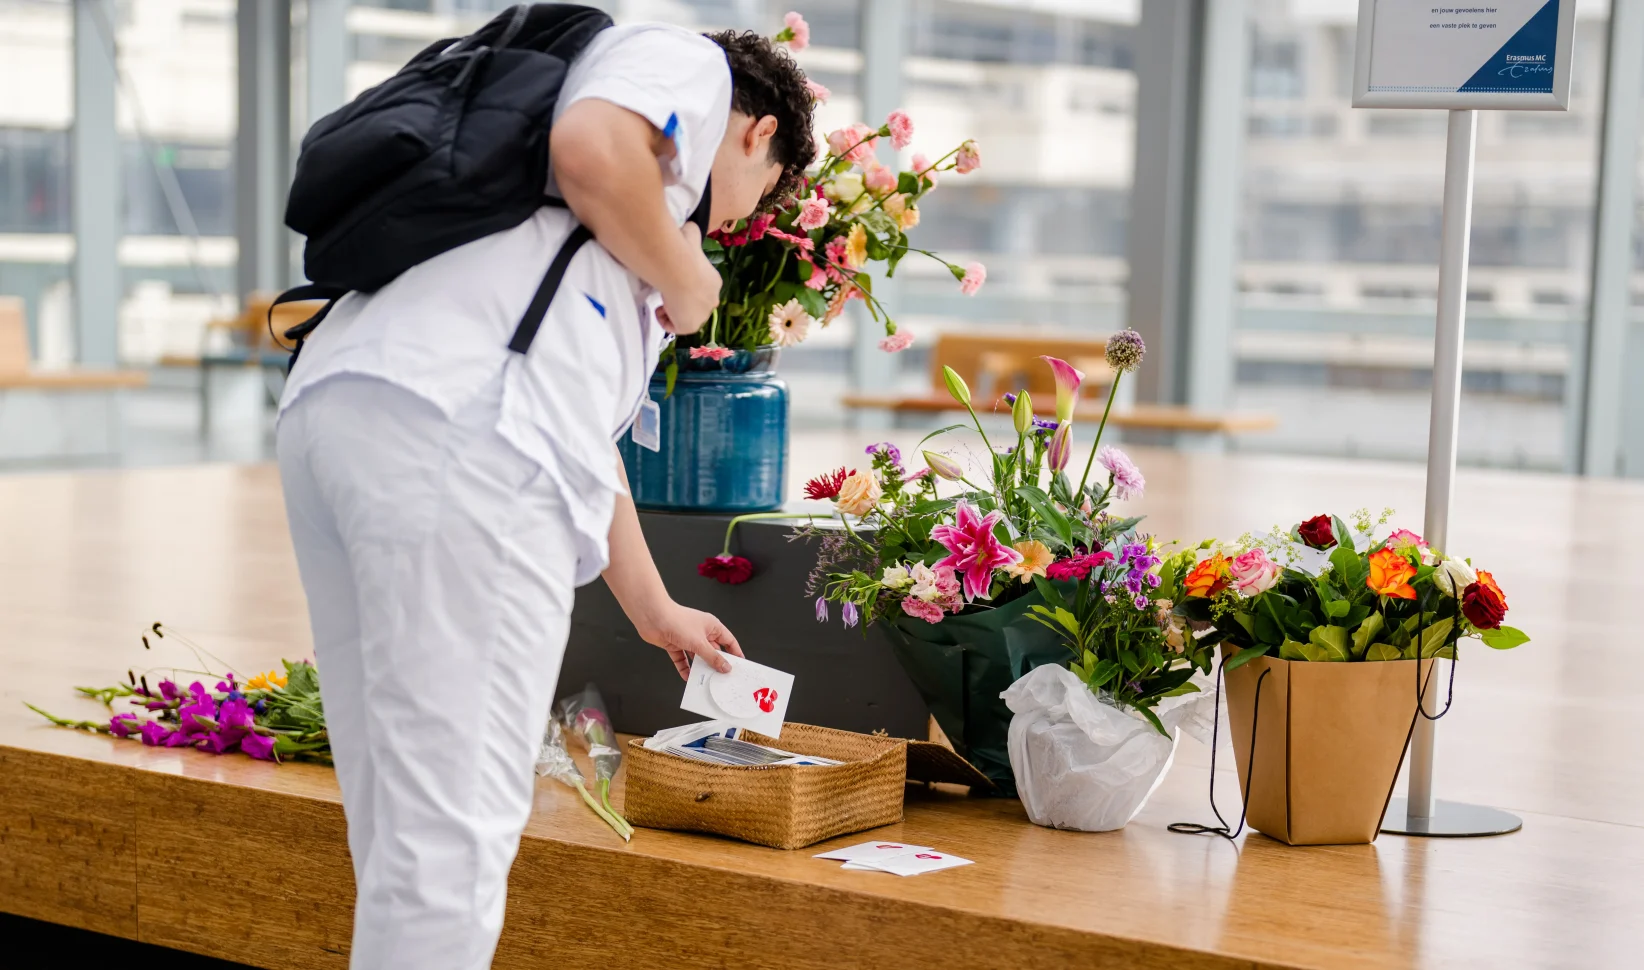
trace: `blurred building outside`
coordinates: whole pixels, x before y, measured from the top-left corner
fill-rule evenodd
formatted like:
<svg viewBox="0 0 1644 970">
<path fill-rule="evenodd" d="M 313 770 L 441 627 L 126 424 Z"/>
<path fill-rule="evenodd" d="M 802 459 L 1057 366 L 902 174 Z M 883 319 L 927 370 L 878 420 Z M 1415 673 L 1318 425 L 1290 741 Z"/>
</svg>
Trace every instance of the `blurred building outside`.
<svg viewBox="0 0 1644 970">
<path fill-rule="evenodd" d="M 949 176 L 925 207 L 915 240 L 960 264 L 976 258 L 989 267 L 986 288 L 967 299 L 941 267 L 910 258 L 899 272 L 894 304 L 919 341 L 885 375 L 909 389 L 925 386 L 926 352 L 948 330 L 1108 333 L 1128 323 L 1138 137 L 1138 46 L 1146 43 L 1141 0 L 816 0 L 795 5 L 813 24 L 813 46 L 797 58 L 834 96 L 818 113 L 819 134 L 863 117 L 865 103 L 891 96 L 918 124 L 914 149 L 935 156 L 970 136 L 982 145 L 984 168 L 968 177 Z M 1425 452 L 1445 127 L 1443 113 L 1349 108 L 1357 0 L 1244 0 L 1241 137 L 1226 162 L 1240 179 L 1229 211 L 1236 214 L 1227 408 L 1278 413 L 1277 431 L 1230 440 L 1228 447 L 1260 451 L 1420 460 Z M 1573 469 L 1582 411 L 1611 10 L 1603 0 L 1580 5 L 1570 112 L 1481 112 L 1461 452 L 1467 463 L 1552 470 Z M 198 353 L 208 342 L 206 323 L 239 307 L 236 240 L 237 3 L 232 0 L 101 0 L 116 49 L 120 184 L 118 360 L 132 366 Z M 75 10 L 70 0 L 0 0 L 0 293 L 24 298 L 40 366 L 75 361 L 70 128 L 74 119 Z M 347 96 L 382 80 L 431 40 L 466 32 L 508 4 L 483 0 L 372 0 L 347 6 Z M 267 427 L 255 418 L 202 452 L 192 444 L 194 371 L 159 369 L 152 389 L 127 395 L 129 462 L 267 457 Z M 848 420 L 838 401 L 855 375 L 851 328 L 838 324 L 783 356 L 798 427 L 839 427 Z M 603 0 L 617 20 L 664 20 L 697 29 L 777 29 L 787 5 L 773 0 Z M 308 125 L 303 18 L 317 0 L 292 0 L 291 139 Z M 1644 368 L 1644 200 L 1633 215 L 1630 358 Z M 885 41 L 872 35 L 887 9 L 906 27 L 891 39 L 901 67 L 884 82 Z M 1635 147 L 1630 177 L 1644 186 L 1644 161 Z M 881 60 L 874 94 L 866 50 Z M 1644 476 L 1644 453 L 1624 472 Z M 1630 109 L 1644 115 L 1644 84 Z"/>
</svg>

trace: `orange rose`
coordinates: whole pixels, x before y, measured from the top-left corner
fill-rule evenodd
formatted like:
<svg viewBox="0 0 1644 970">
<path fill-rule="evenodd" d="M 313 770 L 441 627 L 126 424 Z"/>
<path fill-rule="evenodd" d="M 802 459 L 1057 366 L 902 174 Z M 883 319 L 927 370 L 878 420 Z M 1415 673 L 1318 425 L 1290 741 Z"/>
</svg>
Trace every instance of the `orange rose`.
<svg viewBox="0 0 1644 970">
<path fill-rule="evenodd" d="M 1417 594 L 1408 581 L 1416 575 L 1417 570 L 1404 555 L 1391 548 L 1383 548 L 1370 555 L 1367 586 L 1379 595 L 1410 600 L 1417 600 Z"/>
<path fill-rule="evenodd" d="M 1188 596 L 1209 598 L 1218 594 L 1227 588 L 1230 581 L 1229 560 L 1218 553 L 1200 562 L 1185 578 L 1183 582 Z"/>
</svg>

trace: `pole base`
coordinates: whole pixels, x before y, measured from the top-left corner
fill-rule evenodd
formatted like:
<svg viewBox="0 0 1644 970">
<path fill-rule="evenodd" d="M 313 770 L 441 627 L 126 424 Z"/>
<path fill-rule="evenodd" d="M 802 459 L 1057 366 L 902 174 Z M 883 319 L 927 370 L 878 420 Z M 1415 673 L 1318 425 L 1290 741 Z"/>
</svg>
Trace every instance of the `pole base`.
<svg viewBox="0 0 1644 970">
<path fill-rule="evenodd" d="M 1508 834 L 1520 830 L 1523 824 L 1520 818 L 1510 813 L 1491 807 L 1439 800 L 1435 800 L 1432 815 L 1427 817 L 1409 817 L 1407 799 L 1403 796 L 1394 796 L 1389 803 L 1380 832 L 1409 836 L 1456 838 L 1491 836 Z"/>
</svg>

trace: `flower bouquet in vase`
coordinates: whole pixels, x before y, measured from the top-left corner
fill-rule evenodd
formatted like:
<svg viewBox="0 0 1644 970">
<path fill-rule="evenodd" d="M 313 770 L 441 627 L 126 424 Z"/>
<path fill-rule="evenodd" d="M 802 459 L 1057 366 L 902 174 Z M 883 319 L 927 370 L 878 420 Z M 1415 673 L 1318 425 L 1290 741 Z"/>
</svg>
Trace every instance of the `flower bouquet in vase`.
<svg viewBox="0 0 1644 970">
<path fill-rule="evenodd" d="M 946 173 L 966 174 L 981 166 L 978 146 L 970 140 L 933 161 L 917 153 L 901 172 L 875 159 L 882 140 L 900 151 L 911 146 L 915 126 L 907 114 L 896 110 L 877 128 L 859 123 L 827 135 L 827 151 L 792 192 L 729 231 L 715 229 L 704 241 L 704 252 L 722 275 L 721 303 L 702 330 L 674 341 L 663 352 L 649 391 L 661 410 L 661 450 L 653 454 L 625 437 L 620 445 L 636 504 L 643 508 L 747 512 L 779 508 L 784 499 L 787 441 L 788 393 L 774 372 L 781 349 L 794 346 L 838 319 L 850 301 L 859 299 L 886 334 L 879 347 L 886 352 L 904 351 L 913 341 L 912 333 L 899 327 L 874 296 L 870 268 L 879 263 L 889 277 L 909 253 L 941 261 L 967 296 L 976 293 L 986 277 L 980 262 L 960 267 L 912 244 L 907 233 L 919 223 L 920 203 Z M 809 36 L 803 18 L 791 13 L 776 41 L 799 50 Z M 807 81 L 814 101 L 826 101 L 827 89 Z"/>
<path fill-rule="evenodd" d="M 1290 529 L 1225 545 L 1205 543 L 1184 579 L 1183 612 L 1195 622 L 1210 622 L 1222 638 L 1230 726 L 1250 826 L 1289 844 L 1367 843 L 1377 834 L 1417 717 L 1440 717 L 1449 707 L 1455 667 L 1442 706 L 1431 674 L 1434 658 L 1456 659 L 1459 641 L 1471 638 L 1500 650 L 1528 642 L 1525 633 L 1504 625 L 1506 598 L 1490 573 L 1430 547 L 1420 536 L 1402 528 L 1379 538 L 1391 512 L 1376 520 L 1361 510 L 1350 525 L 1336 516 L 1318 515 Z"/>
<path fill-rule="evenodd" d="M 971 413 L 971 423 L 943 429 L 921 442 L 969 428 L 977 438 L 973 445 L 921 452 L 925 467 L 910 471 L 897 448 L 887 443 L 871 446 L 862 469 L 840 468 L 807 483 L 809 498 L 831 501 L 839 527 L 800 529 L 819 549 L 809 582 L 819 621 L 829 618 L 836 604 L 845 625 L 874 624 L 885 637 L 953 748 L 1007 794 L 1017 790 L 1006 741 L 1012 713 L 1000 696 L 1022 675 L 1041 665 L 1069 662 L 1069 651 L 1060 632 L 1032 620 L 1030 611 L 1046 604 L 1042 580 L 1089 570 L 1093 558 L 1119 554 L 1138 521 L 1109 514 L 1112 502 L 1138 497 L 1145 483 L 1141 472 L 1117 449 L 1099 446 L 1104 420 L 1083 469 L 1071 466 L 1074 402 L 1084 375 L 1061 359 L 1045 358 L 1058 380 L 1056 420 L 1037 419 L 1027 392 L 1012 397 L 1014 433 L 1006 444 L 991 441 L 973 409 L 969 388 L 955 371 L 944 372 L 951 395 Z M 1108 359 L 1119 378 L 1139 365 L 1144 349 L 1139 336 L 1127 330 L 1108 341 Z M 729 530 L 726 549 L 702 564 L 701 573 L 729 582 L 747 578 L 753 564 L 731 553 Z"/>
</svg>

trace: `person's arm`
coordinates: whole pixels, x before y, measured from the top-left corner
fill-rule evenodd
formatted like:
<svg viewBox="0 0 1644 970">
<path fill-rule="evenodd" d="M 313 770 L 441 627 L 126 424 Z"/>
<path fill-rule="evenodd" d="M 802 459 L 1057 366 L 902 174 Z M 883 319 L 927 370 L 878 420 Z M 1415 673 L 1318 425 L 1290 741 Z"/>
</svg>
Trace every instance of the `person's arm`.
<svg viewBox="0 0 1644 970">
<path fill-rule="evenodd" d="M 722 650 L 738 657 L 744 656 L 735 638 L 717 618 L 707 613 L 682 606 L 671 599 L 656 568 L 643 535 L 632 498 L 625 492 L 616 496 L 616 505 L 608 538 L 610 562 L 602 576 L 642 639 L 667 651 L 683 679 L 688 677 L 692 655 L 700 656 L 724 673 L 730 666 L 719 654 Z"/>
<path fill-rule="evenodd" d="M 611 256 L 662 294 L 670 331 L 683 334 L 694 333 L 708 318 L 719 301 L 720 275 L 702 252 L 700 232 L 694 225 L 676 226 L 666 206 L 660 159 L 674 152 L 674 145 L 643 116 L 606 100 L 589 98 L 575 102 L 555 121 L 550 133 L 550 151 L 555 181 L 568 206 Z"/>
</svg>

